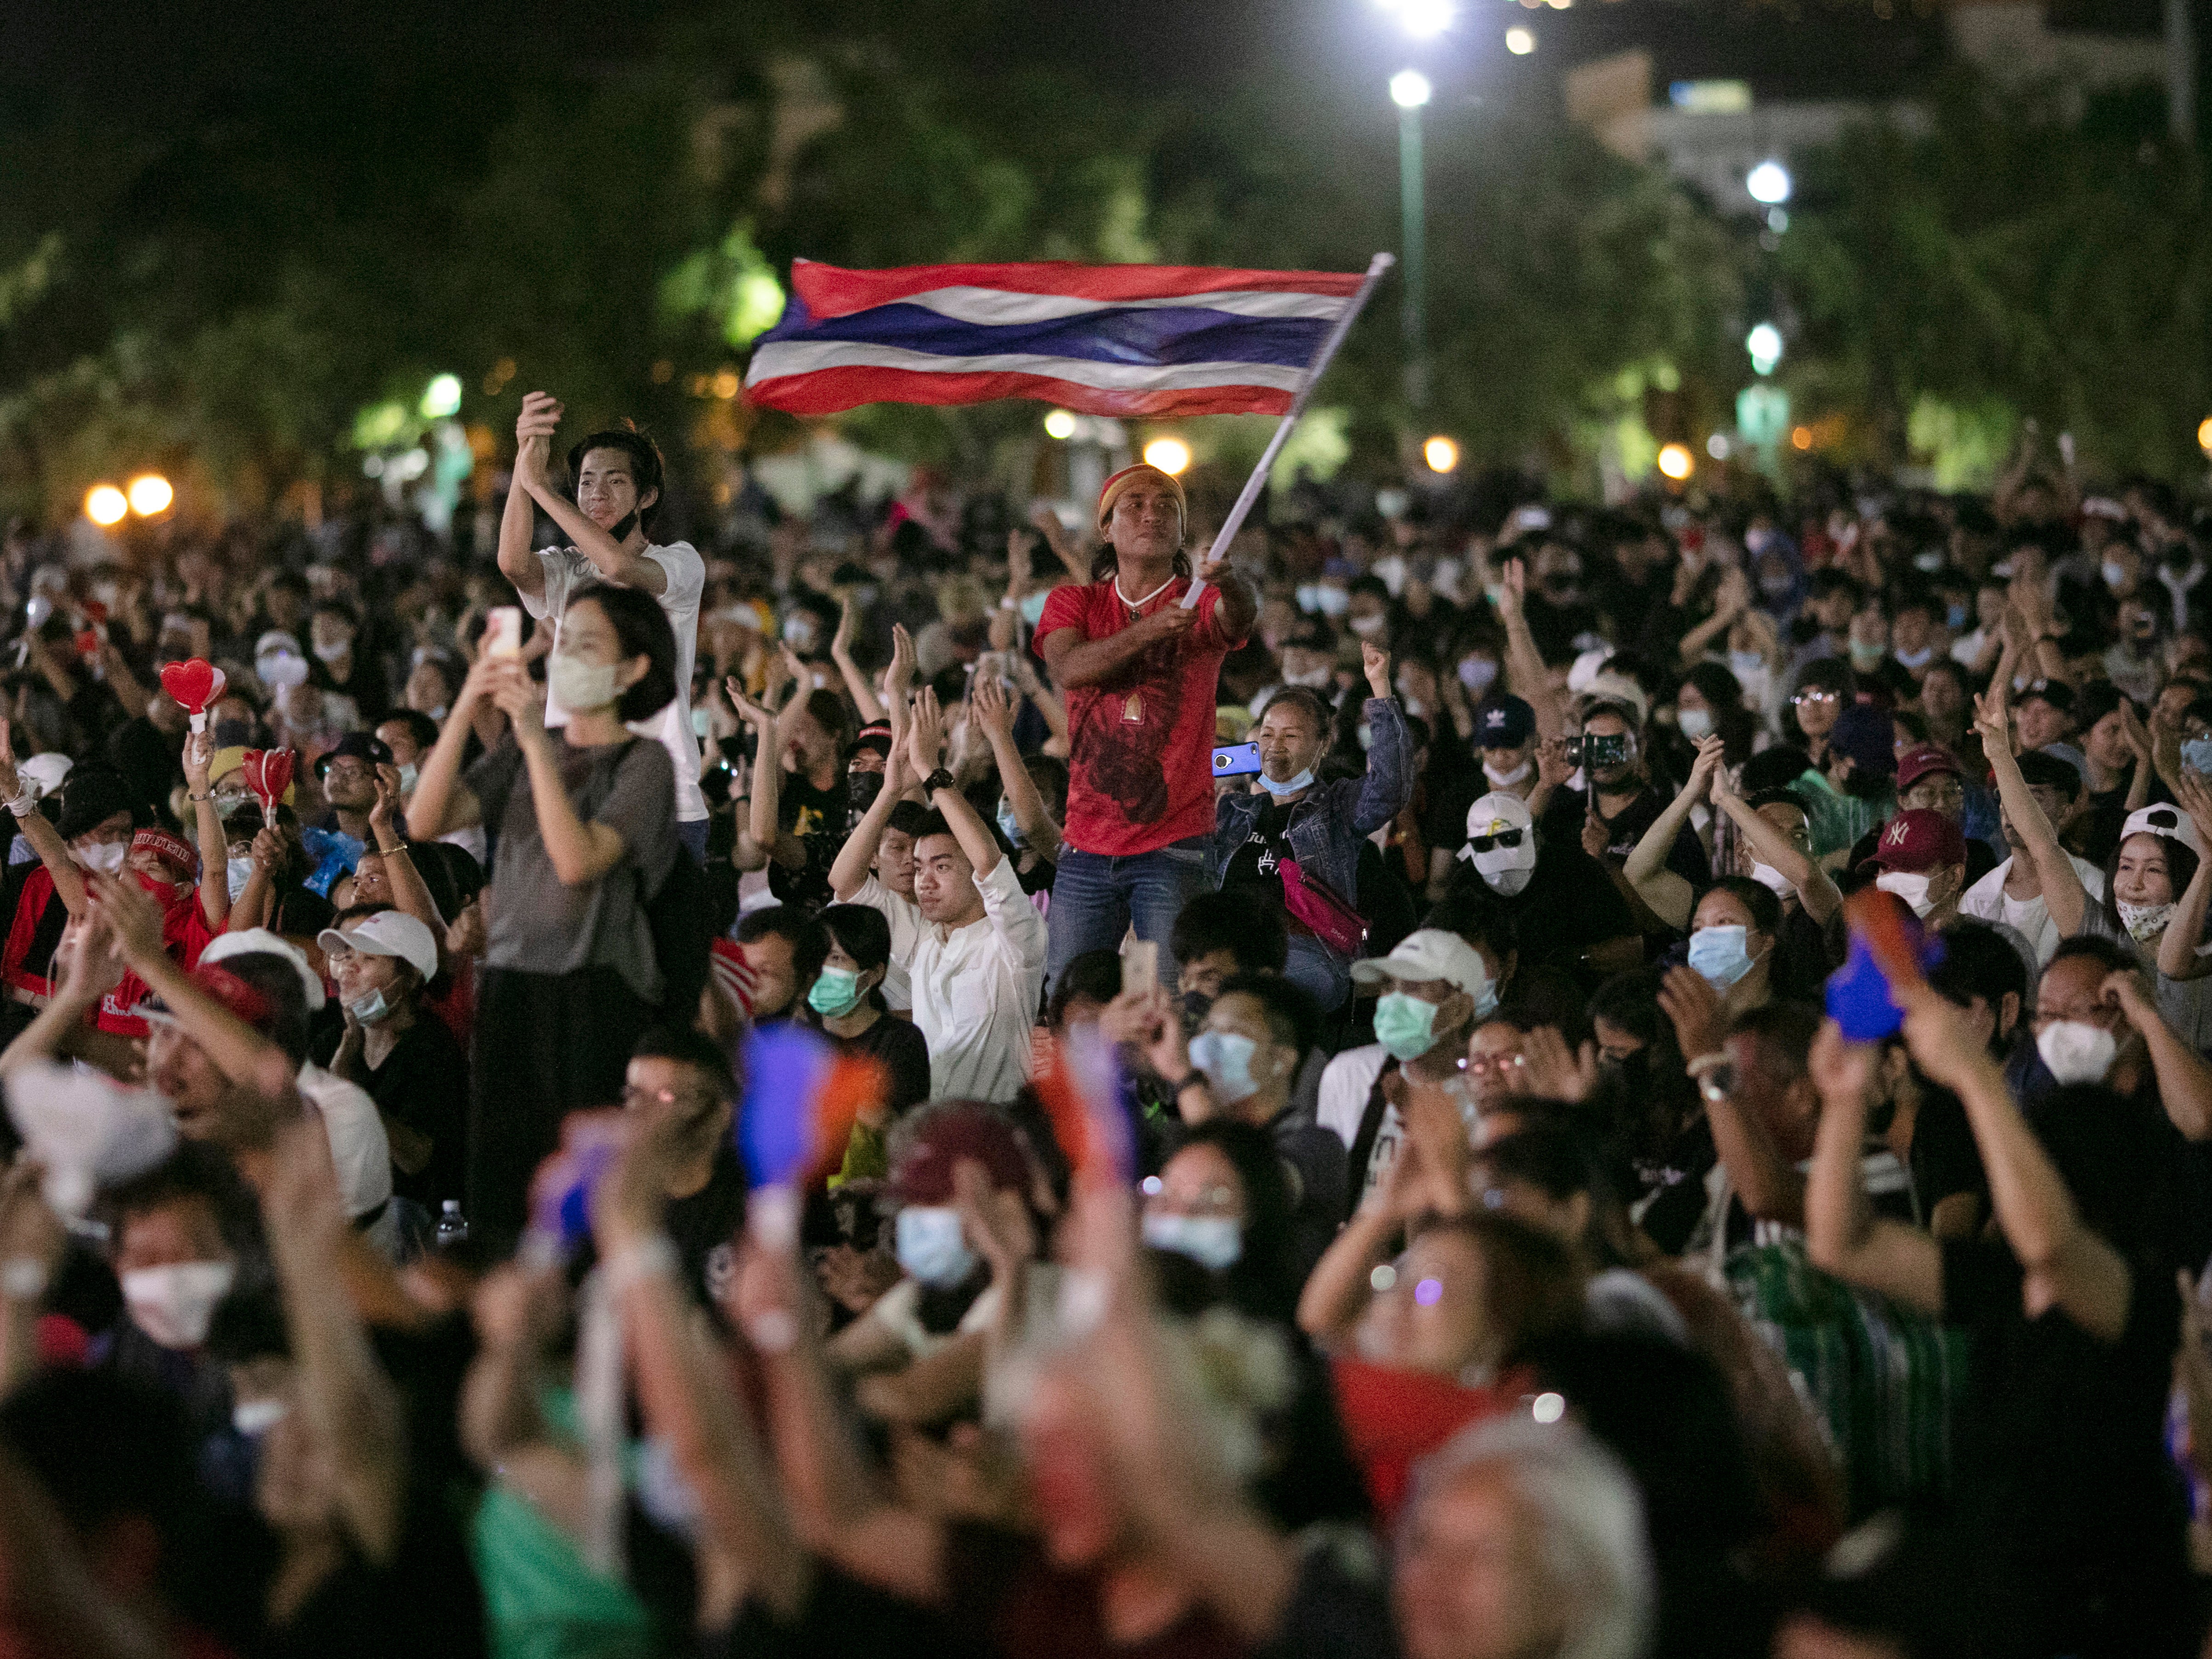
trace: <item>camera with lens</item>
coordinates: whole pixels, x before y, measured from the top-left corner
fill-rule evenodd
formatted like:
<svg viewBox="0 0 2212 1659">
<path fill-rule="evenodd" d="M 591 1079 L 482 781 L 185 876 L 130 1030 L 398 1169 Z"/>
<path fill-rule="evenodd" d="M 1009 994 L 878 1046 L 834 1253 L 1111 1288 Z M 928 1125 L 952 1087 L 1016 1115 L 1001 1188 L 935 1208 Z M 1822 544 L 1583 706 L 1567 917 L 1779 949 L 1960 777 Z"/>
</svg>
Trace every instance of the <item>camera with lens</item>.
<svg viewBox="0 0 2212 1659">
<path fill-rule="evenodd" d="M 1573 764 L 1589 769 L 1610 768 L 1626 763 L 1632 757 L 1632 738 L 1626 733 L 1589 734 L 1566 739 L 1565 745 L 1568 760 Z"/>
</svg>

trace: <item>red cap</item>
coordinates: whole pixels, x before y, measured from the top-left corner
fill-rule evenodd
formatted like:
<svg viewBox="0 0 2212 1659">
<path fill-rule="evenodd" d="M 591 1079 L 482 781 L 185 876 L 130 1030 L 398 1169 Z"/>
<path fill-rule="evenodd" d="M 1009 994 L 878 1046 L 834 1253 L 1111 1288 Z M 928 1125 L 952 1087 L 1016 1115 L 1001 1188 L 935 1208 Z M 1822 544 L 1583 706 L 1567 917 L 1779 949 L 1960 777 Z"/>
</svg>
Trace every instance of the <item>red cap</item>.
<svg viewBox="0 0 2212 1659">
<path fill-rule="evenodd" d="M 994 1189 L 1028 1191 L 1032 1168 L 1018 1129 L 1002 1113 L 981 1103 L 955 1102 L 935 1107 L 915 1127 L 912 1139 L 890 1173 L 890 1192 L 899 1202 L 939 1206 L 953 1203 L 953 1169 L 957 1162 L 971 1159 L 981 1164 Z"/>
<path fill-rule="evenodd" d="M 1899 758 L 1895 788 L 1900 794 L 1924 776 L 1945 773 L 1963 776 L 1963 772 L 1957 760 L 1947 750 L 1935 744 L 1923 744 L 1910 749 Z"/>
<path fill-rule="evenodd" d="M 1887 872 L 1919 872 L 1966 862 L 1965 840 L 1960 827 L 1945 815 L 1930 809 L 1910 809 L 1899 812 L 1881 831 L 1872 861 Z"/>
</svg>

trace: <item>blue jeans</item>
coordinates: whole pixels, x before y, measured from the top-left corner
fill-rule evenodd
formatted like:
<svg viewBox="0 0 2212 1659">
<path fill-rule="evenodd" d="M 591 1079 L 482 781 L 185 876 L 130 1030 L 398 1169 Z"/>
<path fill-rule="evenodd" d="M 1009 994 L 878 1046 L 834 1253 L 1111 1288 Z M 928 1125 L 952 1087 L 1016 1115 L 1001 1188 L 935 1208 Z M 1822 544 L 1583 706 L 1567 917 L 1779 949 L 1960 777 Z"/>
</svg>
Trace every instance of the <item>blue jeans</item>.
<svg viewBox="0 0 2212 1659">
<path fill-rule="evenodd" d="M 1118 951 L 1133 921 L 1139 939 L 1158 944 L 1158 970 L 1162 983 L 1172 990 L 1178 973 L 1169 946 L 1172 926 L 1188 899 L 1211 886 L 1207 869 L 1211 836 L 1194 836 L 1139 855 L 1102 855 L 1064 848 L 1057 863 L 1047 918 L 1048 929 L 1048 992 L 1056 985 L 1068 963 L 1079 955 L 1096 951 Z"/>
<path fill-rule="evenodd" d="M 1316 938 L 1295 933 L 1290 939 L 1285 977 L 1314 996 L 1322 1013 L 1334 1013 L 1344 1003 L 1350 990 L 1348 967 Z"/>
<path fill-rule="evenodd" d="M 695 821 L 678 821 L 675 827 L 678 841 L 690 854 L 695 862 L 703 868 L 705 865 L 711 818 L 702 818 Z"/>
</svg>

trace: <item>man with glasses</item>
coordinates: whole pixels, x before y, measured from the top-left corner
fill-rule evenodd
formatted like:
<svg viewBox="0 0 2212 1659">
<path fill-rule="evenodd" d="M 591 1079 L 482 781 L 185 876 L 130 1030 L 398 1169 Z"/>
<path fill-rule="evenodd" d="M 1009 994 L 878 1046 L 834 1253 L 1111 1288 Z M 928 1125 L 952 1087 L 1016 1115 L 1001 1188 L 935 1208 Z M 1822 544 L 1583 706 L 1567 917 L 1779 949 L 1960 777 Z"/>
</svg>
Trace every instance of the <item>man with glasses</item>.
<svg viewBox="0 0 2212 1659">
<path fill-rule="evenodd" d="M 2025 942 L 2039 970 L 2051 964 L 2063 936 L 2051 916 L 2033 859 L 2021 856 L 2024 843 L 2018 828 L 2001 808 L 2001 827 L 2009 855 L 1972 884 L 1959 902 L 1959 913 L 2008 928 Z M 2081 775 L 2068 762 L 2033 750 L 2016 757 L 2031 793 L 2050 823 L 2060 823 L 2072 810 L 2081 789 Z M 2101 901 L 2105 889 L 2105 873 L 2096 866 L 2069 852 L 2068 857 L 2091 899 Z"/>
<path fill-rule="evenodd" d="M 353 872 L 362 854 L 374 843 L 369 817 L 377 800 L 377 768 L 392 764 L 392 750 L 370 732 L 350 732 L 315 763 L 315 772 L 330 811 L 303 831 L 303 842 L 314 866 L 303 884 L 326 898 L 336 883 Z"/>
<path fill-rule="evenodd" d="M 2031 1026 L 2034 1041 L 2017 1045 L 2004 1066 L 2005 1080 L 2023 1110 L 2033 1113 L 2038 1103 L 2061 1085 L 2100 1083 L 2126 1097 L 2156 1102 L 2182 1139 L 2200 1143 L 2212 1139 L 2212 1065 L 2173 1030 L 2159 1012 L 2156 996 L 2124 943 L 2089 936 L 2066 939 L 2040 976 Z"/>
<path fill-rule="evenodd" d="M 1905 751 L 1897 761 L 1897 806 L 1899 812 L 1917 809 L 1933 811 L 1964 830 L 1967 797 L 1960 765 L 1949 751 L 1934 744 L 1922 744 Z M 1977 837 L 1966 838 L 1966 882 L 1971 886 L 1996 868 L 1997 860 L 1989 846 Z M 1853 869 L 1876 855 L 1881 832 L 1879 828 L 1861 837 L 1853 848 L 1850 862 Z"/>
</svg>

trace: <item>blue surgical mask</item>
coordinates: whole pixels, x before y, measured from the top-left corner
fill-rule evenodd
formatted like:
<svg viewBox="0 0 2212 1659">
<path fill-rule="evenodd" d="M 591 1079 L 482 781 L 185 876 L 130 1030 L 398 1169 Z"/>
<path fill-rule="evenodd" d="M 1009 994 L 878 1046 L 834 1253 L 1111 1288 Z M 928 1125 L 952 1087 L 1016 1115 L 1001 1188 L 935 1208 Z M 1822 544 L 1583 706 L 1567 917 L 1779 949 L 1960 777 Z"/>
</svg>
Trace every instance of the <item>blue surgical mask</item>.
<svg viewBox="0 0 2212 1659">
<path fill-rule="evenodd" d="M 1192 1065 L 1204 1074 L 1213 1094 L 1225 1105 L 1243 1101 L 1256 1092 L 1259 1085 L 1251 1073 L 1251 1062 L 1257 1048 L 1253 1039 L 1237 1033 L 1219 1030 L 1205 1030 L 1191 1040 L 1188 1051 Z"/>
<path fill-rule="evenodd" d="M 400 790 L 403 794 L 410 793 L 415 789 L 419 775 L 418 767 L 412 763 L 398 766 Z"/>
<path fill-rule="evenodd" d="M 1729 925 L 1703 927 L 1690 936 L 1687 955 L 1688 965 L 1711 985 L 1723 988 L 1734 985 L 1753 966 L 1747 947 L 1747 929 L 1742 926 Z"/>
<path fill-rule="evenodd" d="M 859 975 L 854 971 L 824 966 L 808 994 L 807 1003 L 814 1011 L 826 1017 L 837 1018 L 849 1012 L 860 1002 L 862 994 L 859 986 Z"/>
<path fill-rule="evenodd" d="M 251 856 L 232 858 L 227 860 L 227 883 L 230 899 L 234 902 L 241 896 L 253 872 L 254 864 Z"/>
<path fill-rule="evenodd" d="M 1946 625 L 1948 629 L 1954 633 L 1963 630 L 1967 621 L 1967 607 L 1962 603 L 1952 603 L 1948 606 L 1946 615 Z"/>
<path fill-rule="evenodd" d="M 2180 745 L 2180 754 L 2185 763 L 2202 775 L 2212 777 L 2212 736 L 2189 738 Z"/>
<path fill-rule="evenodd" d="M 997 809 L 996 822 L 1009 842 L 1018 848 L 1026 848 L 1026 838 L 1020 829 L 1010 802 L 1002 799 Z"/>
<path fill-rule="evenodd" d="M 1049 590 L 1026 595 L 1018 602 L 1018 611 L 1024 622 L 1033 629 L 1039 625 L 1049 595 Z"/>
<path fill-rule="evenodd" d="M 1458 665 L 1458 677 L 1468 693 L 1477 696 L 1483 694 L 1495 680 L 1498 672 L 1498 664 L 1494 660 L 1480 657 L 1463 659 Z"/>
<path fill-rule="evenodd" d="M 348 1012 L 362 1024 L 376 1024 L 388 1018 L 391 1011 L 381 988 L 372 991 L 367 995 L 346 1004 Z"/>
<path fill-rule="evenodd" d="M 1148 1213 L 1142 1218 L 1142 1241 L 1150 1249 L 1182 1255 L 1212 1272 L 1221 1272 L 1234 1265 L 1242 1256 L 1242 1230 L 1237 1221 L 1227 1217 Z"/>
<path fill-rule="evenodd" d="M 1391 1056 L 1402 1063 L 1415 1060 L 1432 1048 L 1437 1039 L 1434 1026 L 1437 1004 L 1395 990 L 1379 997 L 1372 1025 L 1376 1039 Z"/>
<path fill-rule="evenodd" d="M 931 1288 L 949 1289 L 967 1279 L 979 1260 L 964 1241 L 960 1215 L 955 1207 L 909 1206 L 899 1211 L 895 1225 L 895 1255 L 902 1269 L 920 1283 Z"/>
<path fill-rule="evenodd" d="M 1311 787 L 1314 781 L 1314 775 L 1310 768 L 1305 768 L 1289 780 L 1278 781 L 1267 776 L 1264 772 L 1260 775 L 1260 781 L 1272 796 L 1278 798 L 1297 793 Z"/>
</svg>

